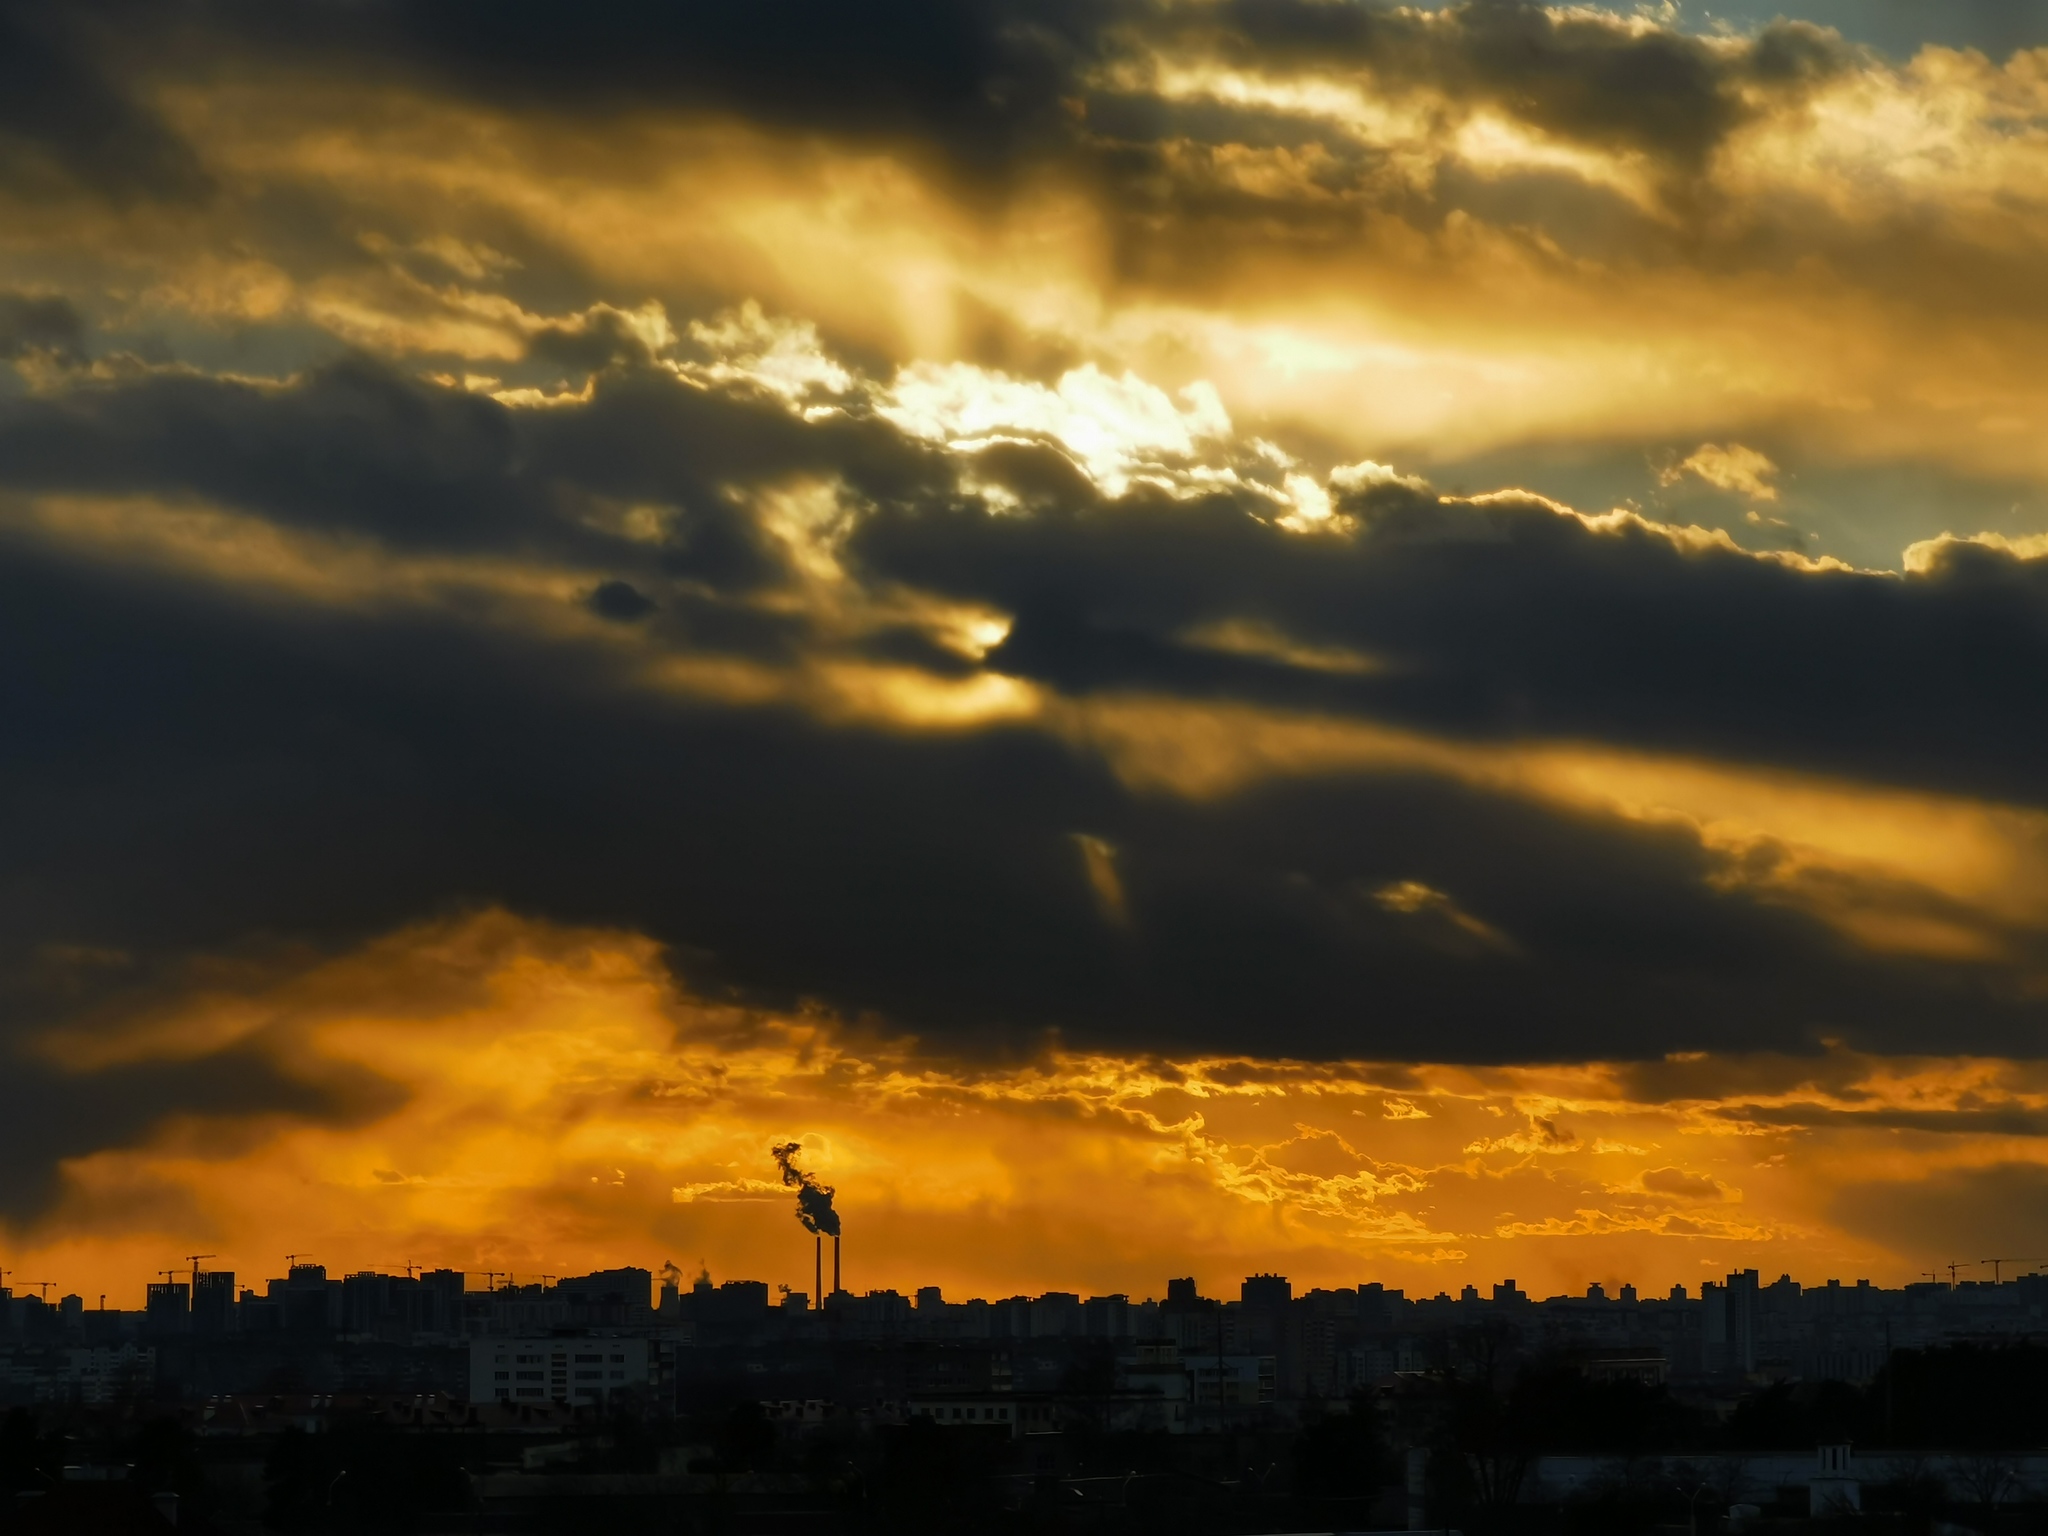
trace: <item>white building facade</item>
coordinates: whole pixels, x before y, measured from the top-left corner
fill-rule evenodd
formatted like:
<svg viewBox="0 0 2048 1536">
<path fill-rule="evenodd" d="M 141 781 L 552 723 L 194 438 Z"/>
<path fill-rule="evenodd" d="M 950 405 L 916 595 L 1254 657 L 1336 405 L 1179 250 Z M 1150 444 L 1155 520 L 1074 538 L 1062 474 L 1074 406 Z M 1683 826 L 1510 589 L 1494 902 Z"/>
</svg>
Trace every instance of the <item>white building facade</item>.
<svg viewBox="0 0 2048 1536">
<path fill-rule="evenodd" d="M 653 1383 L 649 1340 L 641 1338 L 550 1337 L 486 1337 L 472 1340 L 470 1347 L 470 1395 L 472 1402 L 565 1403 L 574 1406 L 601 1406 L 615 1395 L 645 1392 Z"/>
</svg>

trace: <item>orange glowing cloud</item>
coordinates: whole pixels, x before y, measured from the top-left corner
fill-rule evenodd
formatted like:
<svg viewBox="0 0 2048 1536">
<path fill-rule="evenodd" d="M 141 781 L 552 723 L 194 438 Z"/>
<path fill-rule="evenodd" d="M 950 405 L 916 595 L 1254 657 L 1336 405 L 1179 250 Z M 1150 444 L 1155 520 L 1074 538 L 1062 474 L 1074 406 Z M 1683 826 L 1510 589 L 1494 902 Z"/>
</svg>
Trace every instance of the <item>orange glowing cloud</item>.
<svg viewBox="0 0 2048 1536">
<path fill-rule="evenodd" d="M 1986 1106 L 2048 1117 L 2048 1078 L 1997 1062 L 1700 1057 L 1647 1066 L 1476 1068 L 1072 1054 L 1051 1045 L 1029 1061 L 975 1063 L 814 1015 L 768 1016 L 708 1004 L 679 989 L 653 946 L 630 935 L 557 929 L 493 912 L 394 934 L 341 958 L 207 988 L 47 1037 L 44 1053 L 73 1073 L 254 1047 L 305 1080 L 374 1079 L 367 1109 L 334 1123 L 288 1115 L 170 1122 L 145 1141 L 71 1160 L 60 1207 L 14 1240 L 17 1259 L 73 1288 L 130 1302 L 164 1256 L 204 1246 L 247 1278 L 273 1271 L 287 1248 L 344 1269 L 417 1262 L 536 1275 L 669 1259 L 801 1286 L 807 1247 L 767 1150 L 780 1138 L 802 1139 L 807 1166 L 838 1187 L 852 1284 L 987 1294 L 1074 1287 L 1151 1294 L 1166 1274 L 1193 1271 L 1212 1284 L 1275 1266 L 1304 1286 L 1376 1279 L 1425 1291 L 1511 1275 L 1540 1292 L 1598 1279 L 1694 1283 L 1736 1263 L 1897 1276 L 1912 1268 L 1881 1234 L 1832 1225 L 1829 1206 L 1847 1182 L 2048 1161 L 2031 1142 L 1972 1124 Z"/>
</svg>

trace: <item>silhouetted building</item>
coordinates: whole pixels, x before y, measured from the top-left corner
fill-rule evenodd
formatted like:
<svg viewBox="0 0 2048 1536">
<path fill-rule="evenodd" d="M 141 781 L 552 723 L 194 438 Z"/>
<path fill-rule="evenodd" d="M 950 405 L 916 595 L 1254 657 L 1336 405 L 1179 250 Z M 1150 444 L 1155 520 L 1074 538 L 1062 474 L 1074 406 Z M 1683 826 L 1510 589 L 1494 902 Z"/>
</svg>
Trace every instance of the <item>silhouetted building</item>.
<svg viewBox="0 0 2048 1536">
<path fill-rule="evenodd" d="M 1760 1294 L 1757 1271 L 1751 1269 L 1730 1273 L 1722 1285 L 1709 1282 L 1702 1286 L 1702 1340 L 1703 1364 L 1707 1370 L 1746 1374 L 1756 1369 Z"/>
<path fill-rule="evenodd" d="M 325 1266 L 314 1264 L 291 1265 L 283 1281 L 272 1280 L 269 1284 L 271 1296 L 281 1302 L 285 1331 L 301 1338 L 323 1335 L 341 1324 L 341 1299 L 339 1283 L 329 1283 Z"/>
<path fill-rule="evenodd" d="M 190 1285 L 181 1281 L 150 1282 L 146 1289 L 144 1328 L 151 1336 L 161 1338 L 183 1335 L 190 1330 Z"/>
<path fill-rule="evenodd" d="M 1263 1273 L 1245 1278 L 1241 1287 L 1241 1300 L 1244 1307 L 1275 1311 L 1284 1309 L 1292 1298 L 1291 1284 L 1285 1276 Z"/>
<path fill-rule="evenodd" d="M 200 1335 L 220 1335 L 231 1331 L 235 1321 L 235 1277 L 231 1271 L 195 1272 L 191 1297 L 191 1332 Z"/>
</svg>

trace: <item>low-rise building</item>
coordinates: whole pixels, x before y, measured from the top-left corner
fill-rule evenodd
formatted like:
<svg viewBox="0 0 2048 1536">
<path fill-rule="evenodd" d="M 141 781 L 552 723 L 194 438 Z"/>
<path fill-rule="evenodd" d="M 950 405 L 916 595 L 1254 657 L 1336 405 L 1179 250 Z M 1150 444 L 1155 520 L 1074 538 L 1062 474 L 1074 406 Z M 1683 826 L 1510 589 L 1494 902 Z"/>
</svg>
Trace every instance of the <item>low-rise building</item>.
<svg viewBox="0 0 2048 1536">
<path fill-rule="evenodd" d="M 549 1336 L 472 1339 L 470 1350 L 470 1392 L 472 1401 L 525 1403 L 558 1402 L 574 1406 L 599 1405 L 618 1395 L 646 1391 L 653 1381 L 650 1339 L 623 1337 Z"/>
</svg>

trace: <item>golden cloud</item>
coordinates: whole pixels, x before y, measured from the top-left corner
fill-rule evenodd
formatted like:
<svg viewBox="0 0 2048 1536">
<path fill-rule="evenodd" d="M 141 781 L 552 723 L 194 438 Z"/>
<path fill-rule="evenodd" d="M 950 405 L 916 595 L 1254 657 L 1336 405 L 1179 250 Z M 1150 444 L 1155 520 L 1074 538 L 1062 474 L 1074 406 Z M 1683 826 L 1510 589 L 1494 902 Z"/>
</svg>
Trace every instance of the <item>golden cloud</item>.
<svg viewBox="0 0 2048 1536">
<path fill-rule="evenodd" d="M 1229 112 L 1277 113 L 1303 130 L 1299 147 L 1170 136 L 1139 147 L 1158 180 L 1135 197 L 1086 156 L 1018 170 L 999 191 L 963 185 L 920 155 L 698 113 L 621 113 L 586 131 L 385 82 L 224 60 L 204 89 L 169 81 L 157 101 L 222 189 L 205 214 L 173 219 L 152 208 L 22 207 L 0 266 L 103 272 L 134 326 L 296 321 L 391 355 L 443 354 L 496 368 L 549 322 L 510 294 L 523 272 L 553 266 L 584 272 L 622 313 L 707 294 L 813 318 L 834 338 L 904 366 L 905 419 L 957 435 L 972 424 L 948 401 L 955 369 L 1006 371 L 1013 389 L 1041 391 L 1045 430 L 1085 436 L 1135 410 L 1157 431 L 1191 431 L 1220 414 L 1282 425 L 1364 453 L 1457 454 L 1544 437 L 1691 439 L 1763 421 L 1854 458 L 1907 454 L 2039 478 L 2042 386 L 2028 340 L 2047 321 L 2032 255 L 2048 227 L 2048 106 L 2039 51 L 2001 63 L 1931 47 L 1901 68 L 1845 49 L 1791 94 L 1750 89 L 1675 203 L 1667 170 L 1645 144 L 1567 132 L 1427 77 L 1366 76 L 1298 57 L 1233 63 L 1193 46 L 1116 61 L 1095 86 Z M 278 198 L 315 188 L 339 203 L 338 227 L 280 237 L 265 221 Z M 1221 380 L 1215 400 L 1160 410 L 1124 386 L 1132 374 L 1175 390 Z M 826 382 L 810 352 L 771 345 L 759 359 L 786 387 Z M 1451 186 L 1518 187 L 1536 202 L 1432 206 Z M 1572 14 L 1589 47 L 1616 45 L 1635 24 Z M 1748 42 L 1669 38 L 1726 66 Z"/>
<path fill-rule="evenodd" d="M 974 1062 L 813 1014 L 769 1015 L 706 1004 L 678 986 L 653 945 L 629 934 L 563 929 L 490 912 L 398 932 L 343 957 L 261 972 L 224 971 L 152 1006 L 53 1032 L 41 1049 L 73 1074 L 254 1048 L 306 1081 L 365 1074 L 386 1085 L 376 1112 L 343 1123 L 279 1113 L 214 1124 L 192 1116 L 67 1163 L 63 1203 L 35 1229 L 14 1233 L 15 1253 L 68 1287 L 132 1300 L 160 1255 L 205 1243 L 243 1274 L 263 1273 L 287 1247 L 344 1268 L 412 1260 L 535 1274 L 676 1257 L 800 1285 L 807 1256 L 767 1154 L 775 1140 L 801 1134 L 819 1172 L 840 1188 L 850 1276 L 861 1287 L 927 1284 L 991 1294 L 1056 1287 L 1155 1293 L 1161 1276 L 1192 1270 L 1217 1286 L 1250 1269 L 1278 1267 L 1302 1285 L 1393 1278 L 1422 1265 L 1428 1288 L 1512 1273 L 1539 1288 L 1573 1289 L 1600 1275 L 1690 1283 L 1741 1261 L 1802 1270 L 1849 1265 L 1896 1280 L 1907 1261 L 1828 1225 L 1824 1211 L 1838 1181 L 2009 1161 L 2013 1138 L 1973 1128 L 1972 1111 L 1999 1100 L 2048 1110 L 2040 1069 L 1991 1061 L 1686 1057 L 1661 1064 L 1491 1068 L 1041 1052 L 1024 1062 Z M 1943 1153 L 1899 1146 L 1887 1109 L 1916 1105 Z M 1691 1208 L 1725 1203 L 1738 1170 L 1746 1187 L 1741 1220 Z"/>
</svg>

